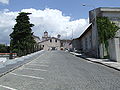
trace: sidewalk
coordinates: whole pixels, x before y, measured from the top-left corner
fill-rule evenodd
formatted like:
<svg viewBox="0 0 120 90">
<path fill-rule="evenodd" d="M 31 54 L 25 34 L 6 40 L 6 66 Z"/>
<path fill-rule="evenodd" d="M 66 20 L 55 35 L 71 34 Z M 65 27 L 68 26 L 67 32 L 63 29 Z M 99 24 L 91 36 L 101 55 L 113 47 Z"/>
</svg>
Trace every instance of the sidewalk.
<svg viewBox="0 0 120 90">
<path fill-rule="evenodd" d="M 69 52 L 72 54 L 78 57 L 80 57 L 92 62 L 104 65 L 105 66 L 115 69 L 119 71 L 120 71 L 120 63 L 112 61 L 111 61 L 108 59 L 102 59 L 90 58 L 84 55 L 77 53 L 73 52 Z"/>
<path fill-rule="evenodd" d="M 25 56 L 20 57 L 13 59 L 11 59 L 9 60 L 10 59 L 6 60 L 2 58 L 0 58 L 0 77 L 18 68 L 31 61 L 36 59 L 36 58 L 44 53 L 44 50 L 43 50 L 29 54 Z"/>
</svg>

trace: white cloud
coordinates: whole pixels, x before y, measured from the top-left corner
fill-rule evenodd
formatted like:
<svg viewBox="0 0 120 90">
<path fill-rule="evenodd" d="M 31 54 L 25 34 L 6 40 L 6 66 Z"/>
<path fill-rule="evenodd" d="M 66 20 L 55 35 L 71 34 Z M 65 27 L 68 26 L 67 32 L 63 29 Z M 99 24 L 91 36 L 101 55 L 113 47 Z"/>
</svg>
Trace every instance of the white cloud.
<svg viewBox="0 0 120 90">
<path fill-rule="evenodd" d="M 15 19 L 18 14 L 18 12 L 10 12 L 10 11 L 6 9 L 2 11 L 0 11 L 0 43 L 9 43 L 9 35 L 12 31 L 12 29 L 15 23 Z"/>
<path fill-rule="evenodd" d="M 50 36 L 57 36 L 57 34 L 61 34 L 62 38 L 66 38 L 67 35 L 67 38 L 71 38 L 72 36 L 72 29 L 74 33 L 74 38 L 79 37 L 80 35 L 88 24 L 88 19 L 82 19 L 71 21 L 71 17 L 69 16 L 64 16 L 62 12 L 59 10 L 55 9 L 51 9 L 47 8 L 44 10 L 38 10 L 34 9 L 30 8 L 32 9 L 24 9 L 20 11 L 23 12 L 31 12 L 32 14 L 30 16 L 30 22 L 34 24 L 35 26 L 31 29 L 33 29 L 34 34 L 40 37 L 43 35 L 44 31 L 48 31 Z M 18 12 L 12 12 L 7 9 L 4 9 L 6 10 L 0 12 L 0 43 L 8 43 L 9 41 L 9 35 L 12 31 L 12 27 L 13 29 L 15 22 L 16 24 L 15 19 L 18 14 Z"/>
<path fill-rule="evenodd" d="M 0 0 L 0 3 L 7 4 L 9 4 L 9 0 Z"/>
</svg>

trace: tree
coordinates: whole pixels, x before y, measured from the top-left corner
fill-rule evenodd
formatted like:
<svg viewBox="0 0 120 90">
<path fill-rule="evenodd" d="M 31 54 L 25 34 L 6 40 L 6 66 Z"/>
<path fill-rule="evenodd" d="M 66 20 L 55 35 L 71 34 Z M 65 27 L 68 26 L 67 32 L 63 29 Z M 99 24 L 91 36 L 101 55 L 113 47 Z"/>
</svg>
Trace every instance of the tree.
<svg viewBox="0 0 120 90">
<path fill-rule="evenodd" d="M 116 34 L 116 33 L 119 29 L 119 28 L 114 22 L 110 21 L 108 17 L 97 17 L 97 26 L 99 38 L 99 42 L 104 45 L 105 45 L 105 48 L 107 52 L 107 54 L 109 57 L 108 52 L 108 40 L 114 38 Z M 104 50 L 104 47 L 103 48 Z"/>
<path fill-rule="evenodd" d="M 30 20 L 28 15 L 32 13 L 28 13 L 22 12 L 20 13 L 19 14 L 16 19 L 16 24 L 14 26 L 13 31 L 10 35 L 10 40 L 11 38 L 10 45 L 10 49 L 13 53 L 14 52 L 18 54 L 18 56 L 22 56 L 32 52 L 31 50 L 33 47 L 35 43 L 34 39 L 33 38 L 33 33 L 31 27 L 35 26 L 33 25 L 35 24 L 32 24 L 28 21 Z"/>
<path fill-rule="evenodd" d="M 9 53 L 10 52 L 9 47 L 10 46 L 5 46 L 5 44 L 0 44 L 0 53 Z"/>
</svg>

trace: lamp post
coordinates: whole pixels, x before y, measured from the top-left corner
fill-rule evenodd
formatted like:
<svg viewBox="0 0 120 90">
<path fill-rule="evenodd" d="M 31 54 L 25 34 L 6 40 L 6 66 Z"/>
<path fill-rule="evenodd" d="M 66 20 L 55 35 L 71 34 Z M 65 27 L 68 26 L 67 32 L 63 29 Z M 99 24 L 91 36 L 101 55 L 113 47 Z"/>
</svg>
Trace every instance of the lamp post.
<svg viewBox="0 0 120 90">
<path fill-rule="evenodd" d="M 96 13 L 95 6 L 94 5 L 90 5 L 82 4 L 82 6 L 87 7 L 92 7 L 93 8 L 94 18 L 90 21 L 93 21 L 95 18 L 95 23 L 96 21 Z"/>
<path fill-rule="evenodd" d="M 72 40 L 73 38 L 73 28 L 72 30 Z"/>
<path fill-rule="evenodd" d="M 71 39 L 73 39 L 73 28 L 70 28 L 72 33 L 72 35 Z M 65 28 L 68 30 L 68 27 Z"/>
<path fill-rule="evenodd" d="M 93 24 L 94 22 L 94 29 L 96 33 L 96 38 L 97 48 L 96 46 L 97 50 L 97 57 L 99 57 L 99 40 L 97 27 L 96 18 L 97 14 L 96 16 L 96 11 L 95 6 L 91 5 L 82 4 L 82 6 L 92 7 L 93 9 L 93 13 L 94 15 L 91 21 Z"/>
<path fill-rule="evenodd" d="M 66 43 L 65 46 L 67 50 L 67 31 L 66 32 Z M 66 27 L 66 31 L 67 29 L 68 31 L 68 27 Z"/>
</svg>

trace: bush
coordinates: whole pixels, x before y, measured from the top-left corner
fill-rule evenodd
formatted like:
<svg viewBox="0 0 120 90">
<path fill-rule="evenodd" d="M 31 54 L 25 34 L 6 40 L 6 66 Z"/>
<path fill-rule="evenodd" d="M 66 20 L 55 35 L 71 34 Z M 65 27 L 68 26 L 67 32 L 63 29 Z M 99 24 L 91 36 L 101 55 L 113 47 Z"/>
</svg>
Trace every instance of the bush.
<svg viewBox="0 0 120 90">
<path fill-rule="evenodd" d="M 0 44 L 0 53 L 9 53 L 10 51 L 10 47 L 8 46 L 3 45 L 5 44 Z"/>
</svg>

